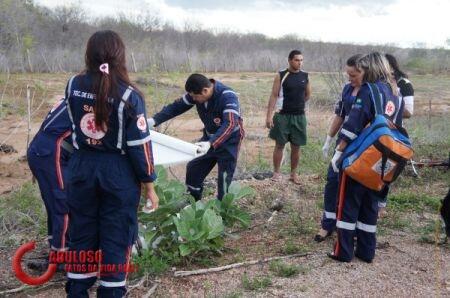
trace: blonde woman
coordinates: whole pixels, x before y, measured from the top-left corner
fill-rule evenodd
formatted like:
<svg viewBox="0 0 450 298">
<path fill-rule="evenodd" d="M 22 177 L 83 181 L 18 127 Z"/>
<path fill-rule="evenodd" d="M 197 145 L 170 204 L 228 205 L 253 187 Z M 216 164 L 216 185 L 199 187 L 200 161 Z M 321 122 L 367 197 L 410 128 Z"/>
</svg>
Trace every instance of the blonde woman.
<svg viewBox="0 0 450 298">
<path fill-rule="evenodd" d="M 333 259 L 344 262 L 351 262 L 353 255 L 366 262 L 371 263 L 375 255 L 376 239 L 376 226 L 378 215 L 378 193 L 347 177 L 345 185 L 340 184 L 340 188 L 345 187 L 345 193 L 338 203 L 336 220 L 337 238 L 333 253 L 327 255 Z M 341 156 L 347 145 L 357 138 L 362 131 L 376 116 L 375 109 L 371 97 L 371 91 L 369 85 L 365 83 L 374 83 L 379 90 L 381 95 L 384 114 L 397 124 L 401 124 L 403 112 L 403 107 L 398 96 L 397 87 L 392 77 L 392 72 L 384 55 L 374 51 L 358 60 L 357 66 L 364 71 L 363 83 L 346 121 L 339 134 L 340 139 L 331 162 L 334 170 L 339 171 Z M 354 240 L 356 236 L 356 251 Z"/>
</svg>

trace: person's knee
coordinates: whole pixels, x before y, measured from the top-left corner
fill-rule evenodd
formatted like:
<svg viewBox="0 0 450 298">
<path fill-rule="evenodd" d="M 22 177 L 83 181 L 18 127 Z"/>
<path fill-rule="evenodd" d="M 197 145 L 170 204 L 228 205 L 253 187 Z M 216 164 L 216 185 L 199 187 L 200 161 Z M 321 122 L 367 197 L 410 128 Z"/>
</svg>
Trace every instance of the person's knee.
<svg viewBox="0 0 450 298">
<path fill-rule="evenodd" d="M 275 145 L 275 150 L 280 151 L 284 150 L 285 144 L 277 143 Z"/>
<path fill-rule="evenodd" d="M 300 150 L 300 146 L 299 145 L 295 145 L 291 143 L 291 153 L 294 154 L 298 154 Z"/>
</svg>

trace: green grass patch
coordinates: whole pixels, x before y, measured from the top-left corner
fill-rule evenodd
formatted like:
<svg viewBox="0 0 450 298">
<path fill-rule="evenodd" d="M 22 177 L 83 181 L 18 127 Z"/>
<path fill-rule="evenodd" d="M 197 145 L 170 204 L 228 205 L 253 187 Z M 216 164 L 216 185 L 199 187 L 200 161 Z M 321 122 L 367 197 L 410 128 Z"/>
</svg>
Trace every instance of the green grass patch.
<svg viewBox="0 0 450 298">
<path fill-rule="evenodd" d="M 271 277 L 267 276 L 257 276 L 253 278 L 247 277 L 249 276 L 245 273 L 242 277 L 242 286 L 245 290 L 254 291 L 259 291 L 265 289 L 269 287 L 273 284 Z"/>
<path fill-rule="evenodd" d="M 293 265 L 288 264 L 280 261 L 272 261 L 269 266 L 270 271 L 272 271 L 276 276 L 281 277 L 289 278 L 290 277 L 296 276 L 300 273 L 300 269 L 299 266 Z"/>
<path fill-rule="evenodd" d="M 290 239 L 288 239 L 285 243 L 282 249 L 282 253 L 286 255 L 296 254 L 299 253 L 307 253 L 307 252 L 311 251 L 311 247 L 306 244 L 302 243 L 299 244 L 295 243 Z"/>
<path fill-rule="evenodd" d="M 23 232 L 23 236 L 30 236 L 35 238 L 38 236 L 44 236 L 47 232 L 47 226 L 46 222 L 47 218 L 45 208 L 38 189 L 37 184 L 32 184 L 31 182 L 27 182 L 19 188 L 8 195 L 0 197 L 0 220 L 3 224 L 1 232 L 3 241 L 7 244 L 15 245 L 22 240 L 20 239 L 20 232 Z"/>
<path fill-rule="evenodd" d="M 403 192 L 401 193 L 393 194 L 388 196 L 388 206 L 389 210 L 393 210 L 402 212 L 411 211 L 415 211 L 417 212 L 426 210 L 434 212 L 438 210 L 440 206 L 440 198 L 436 197 L 426 194 L 422 194 L 410 192 Z"/>
<path fill-rule="evenodd" d="M 416 230 L 419 234 L 419 237 L 418 242 L 422 243 L 431 244 L 435 244 L 440 242 L 445 236 L 443 232 L 444 232 L 442 228 L 442 223 L 440 219 L 436 219 L 438 220 L 429 220 L 425 225 L 421 227 Z"/>
<path fill-rule="evenodd" d="M 411 226 L 411 222 L 400 212 L 390 211 L 392 212 L 389 212 L 387 217 L 385 217 L 381 220 L 380 220 L 378 225 L 379 229 L 380 235 L 384 235 L 387 231 L 387 229 L 391 229 L 401 231 L 405 231 L 406 229 L 407 228 Z"/>
</svg>

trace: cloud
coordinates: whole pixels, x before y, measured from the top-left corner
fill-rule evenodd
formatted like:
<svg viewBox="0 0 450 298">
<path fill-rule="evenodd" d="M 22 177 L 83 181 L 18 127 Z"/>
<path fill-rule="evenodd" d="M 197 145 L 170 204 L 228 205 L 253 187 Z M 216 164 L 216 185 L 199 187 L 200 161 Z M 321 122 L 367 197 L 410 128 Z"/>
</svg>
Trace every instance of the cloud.
<svg viewBox="0 0 450 298">
<path fill-rule="evenodd" d="M 314 40 L 340 42 L 348 42 L 362 44 L 393 44 L 405 47 L 423 43 L 428 47 L 450 47 L 446 42 L 450 35 L 450 22 L 447 14 L 450 9 L 450 0 L 428 0 L 426 4 L 420 0 L 299 0 L 249 0 L 245 1 L 229 0 L 208 1 L 204 0 L 191 1 L 183 0 L 98 0 L 94 1 L 82 0 L 37 0 L 38 3 L 59 3 L 57 4 L 80 3 L 92 15 L 140 14 L 149 11 L 157 12 L 158 16 L 180 29 L 184 29 L 186 22 L 202 28 L 218 31 L 229 31 L 247 33 L 260 33 L 275 37 L 291 34 Z"/>
<path fill-rule="evenodd" d="M 303 8 L 307 7 L 312 8 L 329 8 L 335 6 L 357 6 L 365 10 L 378 10 L 384 6 L 391 4 L 398 0 L 380 0 L 376 1 L 370 0 L 293 0 L 250 0 L 246 1 L 238 0 L 217 0 L 219 1 L 201 0 L 192 1 L 186 0 L 165 0 L 166 4 L 171 6 L 178 7 L 188 10 L 204 9 L 209 10 L 225 9 L 230 10 L 238 10 L 252 8 L 250 9 L 266 7 L 286 9 Z"/>
</svg>

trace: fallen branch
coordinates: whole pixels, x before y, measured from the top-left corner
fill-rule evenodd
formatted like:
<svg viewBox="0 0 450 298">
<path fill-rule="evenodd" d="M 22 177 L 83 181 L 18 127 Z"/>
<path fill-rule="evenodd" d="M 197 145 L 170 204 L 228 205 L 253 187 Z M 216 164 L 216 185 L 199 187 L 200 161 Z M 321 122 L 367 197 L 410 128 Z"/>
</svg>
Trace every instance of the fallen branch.
<svg viewBox="0 0 450 298">
<path fill-rule="evenodd" d="M 147 274 L 143 276 L 136 284 L 128 286 L 128 290 L 131 290 L 132 289 L 141 287 L 148 279 L 148 275 Z"/>
<path fill-rule="evenodd" d="M 300 253 L 296 254 L 292 254 L 292 255 L 272 257 L 258 260 L 255 260 L 237 263 L 232 264 L 224 266 L 205 269 L 194 270 L 192 271 L 176 271 L 174 274 L 175 277 L 183 277 L 187 276 L 204 274 L 223 271 L 240 267 L 244 266 L 248 266 L 258 264 L 269 262 L 275 260 L 279 260 L 291 258 L 304 257 L 310 254 L 307 253 Z"/>
<path fill-rule="evenodd" d="M 0 295 L 3 295 L 16 293 L 20 292 L 29 288 L 31 288 L 31 287 L 26 285 L 22 285 L 21 287 L 8 290 L 0 292 Z"/>
<path fill-rule="evenodd" d="M 8 294 L 12 294 L 21 292 L 27 290 L 35 290 L 39 291 L 52 286 L 62 284 L 60 283 L 66 281 L 64 280 L 57 280 L 59 281 L 50 282 L 38 287 L 26 285 L 22 285 L 21 287 L 8 290 L 0 292 L 0 296 L 2 296 Z"/>
<path fill-rule="evenodd" d="M 158 283 L 155 283 L 151 289 L 143 296 L 141 297 L 146 298 L 152 297 L 150 296 L 155 292 L 157 287 L 158 287 Z"/>
</svg>

